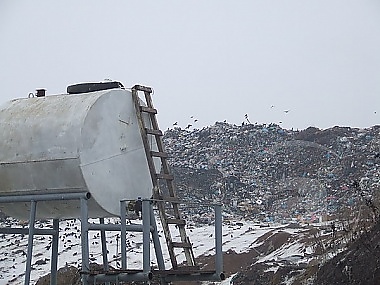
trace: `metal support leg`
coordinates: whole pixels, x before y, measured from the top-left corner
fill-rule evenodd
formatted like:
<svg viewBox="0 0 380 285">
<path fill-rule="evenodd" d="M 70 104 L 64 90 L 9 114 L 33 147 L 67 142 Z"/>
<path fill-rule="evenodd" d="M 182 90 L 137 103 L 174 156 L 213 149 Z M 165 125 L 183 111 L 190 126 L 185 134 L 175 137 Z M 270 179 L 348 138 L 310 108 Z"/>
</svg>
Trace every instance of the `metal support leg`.
<svg viewBox="0 0 380 285">
<path fill-rule="evenodd" d="M 120 207 L 121 231 L 121 257 L 122 269 L 125 270 L 127 269 L 126 247 L 126 205 L 125 201 L 121 201 L 120 203 Z"/>
<path fill-rule="evenodd" d="M 216 204 L 215 207 L 215 247 L 216 251 L 215 256 L 215 269 L 217 274 L 222 274 L 223 272 L 223 263 L 222 242 L 222 217 L 221 204 Z"/>
<path fill-rule="evenodd" d="M 88 230 L 88 208 L 87 199 L 83 198 L 80 199 L 81 209 L 81 235 L 82 257 L 82 283 L 83 285 L 87 285 L 88 274 L 90 270 L 89 261 L 89 251 Z"/>
<path fill-rule="evenodd" d="M 158 232 L 156 221 L 154 214 L 153 206 L 151 204 L 150 207 L 150 222 L 152 229 L 153 227 L 152 236 L 155 252 L 155 254 L 159 270 L 165 270 L 165 264 L 163 256 L 162 249 L 159 237 Z M 161 277 L 160 280 L 160 284 L 163 285 L 167 285 L 170 283 L 166 282 L 165 277 Z"/>
<path fill-rule="evenodd" d="M 106 243 L 106 234 L 104 229 L 102 229 L 101 231 L 100 229 L 101 235 L 101 239 L 102 251 L 103 263 L 103 267 L 104 271 L 108 272 L 109 268 L 108 263 L 108 255 Z M 104 224 L 104 218 L 100 218 L 100 224 Z M 107 285 L 110 285 L 110 283 L 108 282 L 104 283 Z"/>
<path fill-rule="evenodd" d="M 152 237 L 154 245 L 155 253 L 159 269 L 161 270 L 165 270 L 165 265 L 160 242 L 159 238 L 158 233 L 155 216 L 154 215 L 153 207 L 151 205 L 150 207 L 150 222 L 152 229 L 153 227 Z"/>
<path fill-rule="evenodd" d="M 34 235 L 35 227 L 34 229 L 35 224 L 36 210 L 36 201 L 32 200 L 31 202 L 30 211 L 29 226 L 29 230 L 27 256 L 26 267 L 25 280 L 24 285 L 29 285 L 30 281 L 31 265 L 32 260 L 33 244 Z"/>
<path fill-rule="evenodd" d="M 151 271 L 150 262 L 150 209 L 151 205 L 150 204 L 150 200 L 143 200 L 142 203 L 142 212 L 143 232 L 143 272 L 146 273 Z"/>
<path fill-rule="evenodd" d="M 59 231 L 59 220 L 54 218 L 53 223 L 53 230 L 54 232 L 52 236 L 52 244 L 51 249 L 52 247 L 51 258 L 51 269 L 50 284 L 53 285 L 57 285 L 57 271 L 58 251 Z"/>
<path fill-rule="evenodd" d="M 101 232 L 101 241 L 102 249 L 103 265 L 103 269 L 106 271 L 108 271 L 109 267 L 108 264 L 108 260 L 107 255 L 108 255 L 106 243 L 106 234 L 104 229 L 103 229 L 99 231 Z M 100 218 L 100 224 L 104 224 L 104 218 Z"/>
</svg>

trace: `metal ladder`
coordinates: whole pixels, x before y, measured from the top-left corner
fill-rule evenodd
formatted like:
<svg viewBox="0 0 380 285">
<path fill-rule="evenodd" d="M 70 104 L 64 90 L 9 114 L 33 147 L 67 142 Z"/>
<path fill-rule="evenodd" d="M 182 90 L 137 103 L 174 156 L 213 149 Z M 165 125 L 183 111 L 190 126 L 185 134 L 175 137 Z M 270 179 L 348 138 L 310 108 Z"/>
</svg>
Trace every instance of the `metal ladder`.
<svg viewBox="0 0 380 285">
<path fill-rule="evenodd" d="M 163 133 L 159 128 L 156 116 L 157 111 L 153 106 L 151 95 L 153 91 L 150 87 L 135 85 L 132 89 L 132 96 L 136 111 L 139 127 L 141 134 L 153 186 L 153 198 L 156 202 L 163 230 L 165 236 L 172 267 L 172 269 L 185 269 L 192 270 L 199 269 L 195 262 L 192 246 L 186 232 L 185 228 L 186 222 L 181 217 L 179 206 L 180 201 L 177 199 L 173 178 L 167 161 L 168 155 L 165 151 L 162 141 Z M 182 249 L 182 253 L 184 253 L 186 258 L 186 265 L 179 267 L 176 256 L 175 248 Z M 179 232 L 180 241 L 173 241 L 170 225 L 175 225 Z M 163 193 L 160 188 L 160 181 L 165 181 L 167 188 L 167 193 Z M 139 90 L 143 92 L 145 96 L 145 102 L 146 106 L 144 106 L 138 95 Z M 155 162 L 160 160 L 161 172 L 157 174 Z M 154 136 L 156 146 L 154 150 L 152 148 L 152 142 Z"/>
</svg>

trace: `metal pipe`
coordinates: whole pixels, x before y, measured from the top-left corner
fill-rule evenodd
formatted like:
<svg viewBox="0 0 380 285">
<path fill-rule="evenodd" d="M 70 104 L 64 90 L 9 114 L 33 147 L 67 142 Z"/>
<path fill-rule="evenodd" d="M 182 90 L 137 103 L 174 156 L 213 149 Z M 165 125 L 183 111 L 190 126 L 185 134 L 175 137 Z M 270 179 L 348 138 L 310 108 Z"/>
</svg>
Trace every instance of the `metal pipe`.
<svg viewBox="0 0 380 285">
<path fill-rule="evenodd" d="M 46 201 L 67 200 L 72 200 L 85 198 L 86 199 L 90 199 L 92 195 L 88 192 L 81 192 L 79 193 L 68 193 L 46 194 L 26 195 L 20 196 L 22 195 L 6 196 L 0 196 L 0 203 L 22 202 L 39 201 Z"/>
<path fill-rule="evenodd" d="M 36 97 L 45 97 L 46 93 L 46 89 L 37 89 L 36 92 Z"/>
<path fill-rule="evenodd" d="M 101 235 L 101 239 L 102 251 L 103 262 L 104 270 L 107 271 L 108 271 L 108 264 L 107 253 L 106 238 L 105 229 L 101 229 L 100 231 Z M 101 225 L 104 225 L 104 218 L 100 218 L 99 220 Z"/>
<path fill-rule="evenodd" d="M 114 282 L 118 284 L 119 281 L 138 281 L 136 282 L 147 281 L 152 280 L 153 276 L 152 272 L 145 272 L 147 273 L 141 272 L 137 272 L 139 273 L 121 273 L 112 275 L 110 274 L 97 274 L 96 276 L 90 275 L 88 279 L 88 281 L 92 284 L 100 284 L 106 282 Z"/>
<path fill-rule="evenodd" d="M 185 281 L 220 281 L 225 280 L 225 274 L 223 273 L 196 273 L 198 274 L 178 275 L 169 275 L 165 277 L 166 282 Z"/>
<path fill-rule="evenodd" d="M 53 229 L 54 233 L 52 236 L 52 242 L 51 263 L 51 267 L 50 284 L 53 285 L 57 285 L 57 271 L 58 255 L 58 251 L 59 231 L 59 220 L 57 219 L 53 219 Z"/>
<path fill-rule="evenodd" d="M 21 234 L 28 235 L 29 233 L 29 229 L 27 228 L 0 228 L 0 233 L 5 234 Z M 54 235 L 55 231 L 54 229 L 34 229 L 34 235 Z"/>
<path fill-rule="evenodd" d="M 213 207 L 215 207 L 215 255 L 215 269 L 217 274 L 223 273 L 223 262 L 222 241 L 222 212 L 221 210 L 222 206 L 221 204 L 217 204 Z"/>
<path fill-rule="evenodd" d="M 116 231 L 121 231 L 122 223 L 121 225 L 113 224 L 101 224 L 89 223 L 89 230 L 97 230 Z M 131 224 L 129 225 L 125 225 L 125 231 L 128 232 L 128 231 L 133 232 L 143 232 L 143 226 L 138 224 Z M 153 231 L 153 227 L 150 227 L 150 231 Z"/>
<path fill-rule="evenodd" d="M 103 268 L 106 273 L 109 269 L 108 262 L 108 255 L 106 243 L 106 234 L 104 229 L 102 229 L 101 231 L 100 229 L 101 235 L 102 252 L 103 264 Z M 103 224 L 104 226 L 104 218 L 100 218 L 99 220 L 100 224 Z M 108 282 L 106 282 L 106 285 L 110 285 L 110 283 Z"/>
<path fill-rule="evenodd" d="M 31 202 L 30 211 L 29 226 L 29 230 L 27 256 L 26 267 L 25 280 L 24 285 L 29 285 L 30 281 L 31 265 L 33 248 L 34 228 L 35 224 L 36 210 L 36 201 L 32 200 Z"/>
<path fill-rule="evenodd" d="M 83 285 L 87 285 L 88 274 L 90 270 L 89 261 L 89 252 L 88 231 L 88 206 L 87 201 L 84 197 L 80 199 L 81 211 L 81 235 L 82 257 L 82 271 L 85 275 L 82 275 L 82 283 Z"/>
<path fill-rule="evenodd" d="M 150 209 L 151 205 L 149 200 L 142 200 L 142 211 L 143 231 L 143 273 L 150 272 L 151 269 L 150 264 Z"/>
<path fill-rule="evenodd" d="M 155 215 L 154 214 L 154 210 L 151 204 L 150 211 L 150 222 L 152 230 L 152 237 L 154 246 L 155 254 L 159 270 L 165 271 L 165 264 L 163 256 L 162 249 L 159 237 L 158 232 Z M 168 284 L 163 276 L 160 276 L 160 284 L 163 285 L 168 285 Z"/>
<path fill-rule="evenodd" d="M 152 230 L 152 237 L 154 245 L 155 253 L 158 265 L 158 268 L 161 270 L 165 270 L 165 265 L 160 241 L 157 228 L 156 221 L 154 214 L 153 208 L 151 205 L 150 210 L 150 222 Z"/>
<path fill-rule="evenodd" d="M 125 270 L 127 269 L 126 248 L 126 206 L 125 201 L 120 201 L 120 209 L 121 229 L 121 257 L 122 269 Z"/>
<path fill-rule="evenodd" d="M 131 224 L 126 226 L 126 231 L 137 232 L 143 232 L 144 230 L 144 226 L 142 225 L 135 224 Z M 153 227 L 150 227 L 150 225 L 148 225 L 150 233 L 151 232 L 153 231 Z"/>
<path fill-rule="evenodd" d="M 89 223 L 88 227 L 89 231 L 119 231 L 121 230 L 121 226 L 116 224 L 103 224 Z"/>
</svg>

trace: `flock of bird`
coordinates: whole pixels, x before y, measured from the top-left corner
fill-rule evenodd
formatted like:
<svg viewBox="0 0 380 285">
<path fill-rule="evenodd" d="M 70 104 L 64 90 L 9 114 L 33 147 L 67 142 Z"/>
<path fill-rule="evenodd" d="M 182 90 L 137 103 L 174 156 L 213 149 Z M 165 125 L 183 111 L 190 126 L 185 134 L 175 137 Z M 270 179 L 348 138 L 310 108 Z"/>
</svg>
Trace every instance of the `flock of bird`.
<svg viewBox="0 0 380 285">
<path fill-rule="evenodd" d="M 189 129 L 194 126 L 194 124 L 198 122 L 198 119 L 194 118 L 193 114 L 190 118 L 192 121 L 192 122 L 187 124 L 185 128 L 185 129 Z M 242 123 L 242 124 L 246 123 L 251 124 L 251 122 L 247 113 L 244 115 L 244 119 Z M 178 121 L 176 121 L 171 125 L 174 127 L 180 127 Z M 286 114 L 287 114 L 291 111 L 289 109 L 282 111 Z M 275 105 L 271 105 L 271 109 L 275 108 Z M 280 125 L 282 122 L 283 121 L 279 121 Z M 224 120 L 224 122 L 227 122 L 227 120 Z"/>
<path fill-rule="evenodd" d="M 190 122 L 186 127 L 185 129 L 189 129 L 194 125 L 192 124 L 198 122 L 198 119 L 195 119 L 194 116 L 190 116 L 190 119 L 194 120 L 193 121 L 190 125 Z M 173 126 L 178 126 L 178 121 L 177 121 L 173 123 Z"/>
</svg>

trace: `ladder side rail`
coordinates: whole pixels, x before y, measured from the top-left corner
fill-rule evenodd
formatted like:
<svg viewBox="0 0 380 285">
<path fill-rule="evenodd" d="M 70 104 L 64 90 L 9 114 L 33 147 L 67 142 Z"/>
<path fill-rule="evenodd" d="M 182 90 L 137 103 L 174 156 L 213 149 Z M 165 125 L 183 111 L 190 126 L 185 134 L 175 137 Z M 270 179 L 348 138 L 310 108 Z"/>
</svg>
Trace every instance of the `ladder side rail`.
<svg viewBox="0 0 380 285">
<path fill-rule="evenodd" d="M 148 136 L 145 131 L 145 128 L 143 119 L 142 114 L 140 110 L 140 106 L 138 94 L 137 95 L 138 90 L 132 89 L 132 96 L 135 106 L 138 124 L 139 125 L 140 133 L 141 134 L 145 152 L 150 173 L 151 173 L 151 179 L 153 186 L 155 189 L 158 183 L 158 182 L 155 176 L 156 171 L 153 160 L 150 154 L 150 147 L 148 141 Z"/>
<path fill-rule="evenodd" d="M 183 248 L 188 265 L 193 266 L 195 265 L 194 254 L 193 256 L 192 247 L 184 247 Z M 179 224 L 177 225 L 180 235 L 182 245 L 189 244 L 189 239 L 186 233 L 185 229 L 185 225 Z M 169 193 L 171 197 L 176 197 L 176 194 L 173 180 L 165 179 L 168 187 Z M 170 169 L 166 157 L 160 157 L 163 170 L 165 174 L 170 174 Z M 144 91 L 145 99 L 146 103 L 148 107 L 154 109 L 153 102 L 152 103 L 151 93 L 147 91 Z M 153 129 L 159 130 L 157 119 L 155 113 L 149 113 Z M 159 152 L 165 152 L 161 136 L 155 136 L 157 145 Z M 177 203 L 171 203 L 173 208 L 174 214 L 176 219 L 181 219 L 179 208 Z"/>
<path fill-rule="evenodd" d="M 149 168 L 151 176 L 153 187 L 153 194 L 155 198 L 160 198 L 160 196 L 157 177 L 153 159 L 150 152 L 151 150 L 149 143 L 149 139 L 145 129 L 144 121 L 143 120 L 141 106 L 139 100 L 138 94 L 138 90 L 132 88 L 132 95 L 135 106 L 136 113 L 140 131 Z M 172 241 L 170 229 L 167 223 L 165 222 L 167 218 L 165 213 L 165 209 L 163 203 L 158 203 L 159 213 L 161 221 L 162 226 L 168 247 L 168 250 L 171 262 L 174 269 L 178 266 L 173 248 L 171 247 Z M 157 122 L 153 123 L 151 115 L 150 118 L 153 128 L 157 126 Z M 152 107 L 152 103 L 150 99 L 146 103 L 148 107 Z M 144 92 L 146 94 L 150 92 Z"/>
<path fill-rule="evenodd" d="M 159 130 L 159 127 L 157 119 L 154 113 L 149 113 L 150 119 L 152 124 L 152 128 L 155 130 Z M 170 171 L 169 166 L 165 157 L 160 157 L 163 170 L 163 173 L 168 174 L 170 174 Z M 144 93 L 147 106 L 154 109 L 153 103 L 150 92 L 145 91 Z M 165 152 L 161 136 L 155 136 L 157 147 L 159 152 Z M 175 190 L 172 181 L 166 180 L 169 193 L 171 197 L 176 197 Z"/>
<path fill-rule="evenodd" d="M 176 196 L 174 184 L 173 180 L 169 179 L 165 179 L 168 187 L 170 197 L 175 198 L 176 198 Z M 162 167 L 165 174 L 170 174 L 170 169 L 165 155 L 160 157 Z M 158 151 L 162 153 L 166 153 L 164 149 L 163 143 L 161 137 L 162 136 L 155 136 L 157 145 Z M 157 119 L 154 113 L 149 113 L 152 125 L 153 130 L 159 130 Z M 150 92 L 145 91 L 144 93 L 147 106 L 150 108 L 154 108 Z M 173 204 L 173 207 L 176 219 L 181 219 L 179 210 L 177 204 Z M 182 242 L 186 242 L 186 237 L 182 240 Z"/>
<path fill-rule="evenodd" d="M 185 225 L 181 223 L 177 225 L 182 243 L 173 243 L 167 218 L 165 207 L 165 202 L 159 202 L 158 205 L 161 222 L 164 231 L 173 268 L 177 268 L 177 263 L 174 250 L 174 245 L 183 249 L 186 259 L 188 265 L 193 266 L 195 265 L 195 261 L 190 242 L 185 230 Z M 141 132 L 148 162 L 151 164 L 150 169 L 152 181 L 155 180 L 154 189 L 158 190 L 158 178 L 154 166 L 154 162 L 148 139 L 147 130 L 143 122 L 142 113 L 145 109 L 150 110 L 154 110 L 151 94 L 152 90 L 140 90 L 144 92 L 147 108 L 143 109 L 138 100 L 137 91 L 133 89 L 132 94 L 134 98 L 135 106 L 138 117 L 138 121 L 140 125 L 140 132 Z M 157 148 L 160 153 L 165 153 L 163 143 L 161 138 L 162 133 L 159 128 L 155 112 L 147 112 L 149 117 L 152 129 L 158 133 L 153 133 L 156 141 Z M 173 179 L 164 178 L 168 188 L 170 198 L 176 198 L 175 189 Z M 161 164 L 164 175 L 170 175 L 170 171 L 166 156 L 160 156 Z M 179 208 L 177 203 L 171 203 L 174 213 L 176 219 L 181 219 Z"/>
</svg>

